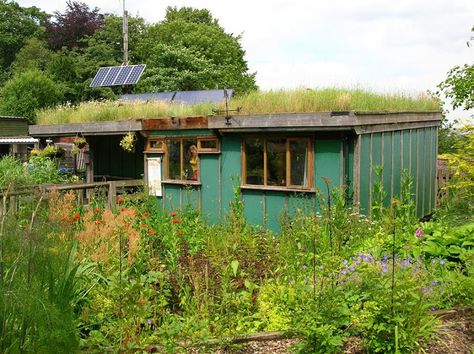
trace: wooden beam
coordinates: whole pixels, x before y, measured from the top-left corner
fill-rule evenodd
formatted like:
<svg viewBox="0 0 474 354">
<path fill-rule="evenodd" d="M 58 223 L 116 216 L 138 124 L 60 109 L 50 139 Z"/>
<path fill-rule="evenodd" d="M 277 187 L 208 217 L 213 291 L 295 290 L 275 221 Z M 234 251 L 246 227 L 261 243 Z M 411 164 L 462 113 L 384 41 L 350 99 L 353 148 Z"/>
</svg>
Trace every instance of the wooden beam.
<svg viewBox="0 0 474 354">
<path fill-rule="evenodd" d="M 141 131 L 142 129 L 142 122 L 139 120 L 128 120 L 124 121 L 113 121 L 101 122 L 79 123 L 65 124 L 43 125 L 29 125 L 29 134 L 32 136 L 44 137 L 55 136 L 72 136 L 80 133 L 83 135 L 116 135 L 127 134 L 128 132 Z"/>
</svg>

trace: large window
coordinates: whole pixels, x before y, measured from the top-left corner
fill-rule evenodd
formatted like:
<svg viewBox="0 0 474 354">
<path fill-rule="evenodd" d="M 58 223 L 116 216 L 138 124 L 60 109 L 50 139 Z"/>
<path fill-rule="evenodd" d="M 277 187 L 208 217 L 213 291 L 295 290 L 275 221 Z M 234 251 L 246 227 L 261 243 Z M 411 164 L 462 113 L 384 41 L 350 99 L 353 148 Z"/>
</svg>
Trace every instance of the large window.
<svg viewBox="0 0 474 354">
<path fill-rule="evenodd" d="M 312 187 L 311 182 L 311 162 L 312 156 L 311 141 L 309 138 L 265 137 L 250 137 L 244 139 L 242 148 L 243 152 L 243 185 L 249 185 L 274 187 L 301 188 L 307 189 Z"/>
<path fill-rule="evenodd" d="M 180 138 L 178 139 L 170 139 L 166 145 L 166 160 L 167 179 L 178 180 L 186 180 L 197 181 L 199 177 L 198 161 L 197 138 Z"/>
<path fill-rule="evenodd" d="M 220 152 L 220 147 L 219 140 L 215 137 L 211 136 L 197 137 L 149 137 L 145 152 L 150 153 L 164 154 L 164 180 L 189 181 L 199 181 L 199 154 L 212 154 Z"/>
</svg>

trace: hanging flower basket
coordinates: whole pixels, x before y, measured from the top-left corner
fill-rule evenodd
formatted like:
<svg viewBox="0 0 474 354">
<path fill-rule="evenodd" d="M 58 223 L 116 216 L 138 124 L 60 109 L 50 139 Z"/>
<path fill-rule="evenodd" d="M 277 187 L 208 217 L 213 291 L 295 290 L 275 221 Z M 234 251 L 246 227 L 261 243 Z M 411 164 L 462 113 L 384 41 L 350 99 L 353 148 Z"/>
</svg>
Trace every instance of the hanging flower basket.
<svg viewBox="0 0 474 354">
<path fill-rule="evenodd" d="M 83 137 L 76 137 L 73 142 L 76 147 L 80 149 L 84 149 L 82 148 L 86 147 L 87 143 L 86 139 Z"/>
</svg>

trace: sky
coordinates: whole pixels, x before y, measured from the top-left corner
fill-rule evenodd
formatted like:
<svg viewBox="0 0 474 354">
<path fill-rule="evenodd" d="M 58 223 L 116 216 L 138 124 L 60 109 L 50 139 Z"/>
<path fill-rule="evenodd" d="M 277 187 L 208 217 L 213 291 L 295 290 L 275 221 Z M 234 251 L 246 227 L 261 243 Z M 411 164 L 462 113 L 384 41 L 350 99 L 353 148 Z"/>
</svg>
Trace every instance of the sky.
<svg viewBox="0 0 474 354">
<path fill-rule="evenodd" d="M 282 0 L 244 0 L 234 1 L 212 0 L 160 0 L 125 0 L 128 13 L 142 17 L 150 23 L 162 21 L 167 6 L 188 6 L 208 9 L 229 34 L 242 35 L 241 44 L 245 51 L 250 71 L 255 73 L 258 86 L 263 89 L 328 87 L 327 86 L 366 88 L 382 92 L 404 92 L 410 94 L 436 90 L 436 85 L 446 78 L 446 74 L 452 66 L 474 63 L 474 45 L 468 48 L 467 43 L 473 34 L 471 30 L 474 25 L 474 0 Z M 66 1 L 50 0 L 16 0 L 21 6 L 36 6 L 49 13 L 65 10 Z M 122 14 L 122 0 L 82 0 L 92 8 L 97 7 L 104 12 Z M 463 117 L 466 113 L 458 112 Z"/>
</svg>

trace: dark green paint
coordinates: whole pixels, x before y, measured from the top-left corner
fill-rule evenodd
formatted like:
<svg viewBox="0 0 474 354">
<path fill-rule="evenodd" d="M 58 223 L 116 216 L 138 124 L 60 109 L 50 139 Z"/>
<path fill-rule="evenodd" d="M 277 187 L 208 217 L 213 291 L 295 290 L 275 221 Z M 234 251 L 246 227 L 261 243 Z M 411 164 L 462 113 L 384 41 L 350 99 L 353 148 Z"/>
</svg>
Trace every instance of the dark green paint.
<svg viewBox="0 0 474 354">
<path fill-rule="evenodd" d="M 392 175 L 393 177 L 392 164 L 392 132 L 385 132 L 382 134 L 383 144 L 383 185 L 385 194 L 384 201 L 384 205 L 390 205 L 390 201 L 392 197 Z"/>
<path fill-rule="evenodd" d="M 231 135 L 227 136 L 223 136 L 221 142 L 221 173 L 222 215 L 225 216 L 228 212 L 230 203 L 234 200 L 234 188 L 239 188 L 241 181 L 241 141 L 239 135 Z"/>
<path fill-rule="evenodd" d="M 163 196 L 164 200 L 165 210 L 170 211 L 176 211 L 181 210 L 181 186 L 179 185 L 168 184 L 164 184 L 163 193 L 164 191 Z"/>
<path fill-rule="evenodd" d="M 393 169 L 392 173 L 393 177 L 393 198 L 400 199 L 401 183 L 401 162 L 402 152 L 401 141 L 401 137 L 402 131 L 394 131 L 392 136 L 393 140 Z"/>
<path fill-rule="evenodd" d="M 271 191 L 266 191 L 265 193 L 266 225 L 269 229 L 278 232 L 280 229 L 280 222 L 284 217 L 287 213 L 287 193 L 283 192 Z"/>
<path fill-rule="evenodd" d="M 215 224 L 219 222 L 220 212 L 219 214 L 220 209 L 219 190 L 219 163 L 220 155 L 214 154 L 209 155 L 201 154 L 199 155 L 200 163 L 200 179 L 202 184 L 201 187 L 201 212 L 205 219 L 209 221 L 211 224 Z"/>
<path fill-rule="evenodd" d="M 264 224 L 264 219 L 263 215 L 264 209 L 264 197 L 261 191 L 257 190 L 242 190 L 242 195 L 244 206 L 244 215 L 247 222 L 251 224 L 262 225 Z"/>
<path fill-rule="evenodd" d="M 370 179 L 371 168 L 370 163 L 371 139 L 371 134 L 365 134 L 360 136 L 359 135 L 360 153 L 360 179 L 359 194 L 360 210 L 364 213 L 368 213 L 370 206 Z"/>
<path fill-rule="evenodd" d="M 15 136 L 28 136 L 28 125 L 26 120 L 13 118 L 0 118 L 0 137 Z"/>
<path fill-rule="evenodd" d="M 329 182 L 330 189 L 341 187 L 341 179 L 343 172 L 341 169 L 341 148 L 342 140 L 332 140 L 316 139 L 315 142 L 314 167 L 314 185 L 325 197 L 327 194 L 326 178 Z"/>
</svg>

